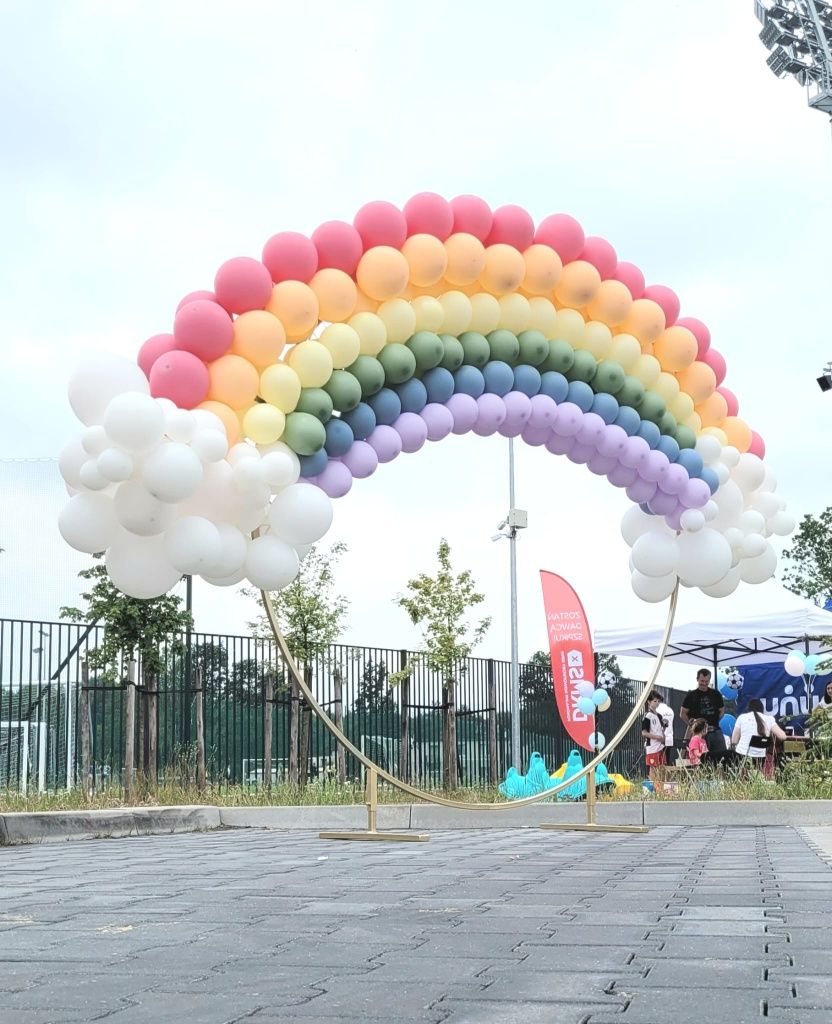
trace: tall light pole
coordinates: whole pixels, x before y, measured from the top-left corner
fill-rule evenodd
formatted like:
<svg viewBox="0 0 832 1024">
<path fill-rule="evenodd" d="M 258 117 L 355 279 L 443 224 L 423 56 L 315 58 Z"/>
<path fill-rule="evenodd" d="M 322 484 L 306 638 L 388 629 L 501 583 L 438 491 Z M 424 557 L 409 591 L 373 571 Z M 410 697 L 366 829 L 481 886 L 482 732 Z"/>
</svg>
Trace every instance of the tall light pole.
<svg viewBox="0 0 832 1024">
<path fill-rule="evenodd" d="M 770 53 L 766 63 L 778 78 L 790 76 L 807 89 L 807 99 L 809 106 L 822 111 L 832 118 L 832 4 L 823 0 L 755 0 L 755 12 L 763 27 L 759 37 Z"/>
</svg>

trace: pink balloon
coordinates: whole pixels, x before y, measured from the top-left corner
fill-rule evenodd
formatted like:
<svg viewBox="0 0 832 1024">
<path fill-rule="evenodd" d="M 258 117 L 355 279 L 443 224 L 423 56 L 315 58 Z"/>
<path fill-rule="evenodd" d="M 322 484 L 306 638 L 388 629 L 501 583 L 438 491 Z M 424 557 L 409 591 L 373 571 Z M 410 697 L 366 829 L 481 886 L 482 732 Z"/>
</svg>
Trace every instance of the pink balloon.
<svg viewBox="0 0 832 1024">
<path fill-rule="evenodd" d="M 737 416 L 739 412 L 739 406 L 738 399 L 732 391 L 726 387 L 720 385 L 716 390 L 725 400 L 727 404 L 729 416 Z"/>
<path fill-rule="evenodd" d="M 378 246 L 389 246 L 396 249 L 400 249 L 407 237 L 407 225 L 403 212 L 391 203 L 379 200 L 365 204 L 357 213 L 353 222 L 354 226 L 361 238 L 365 250 Z"/>
<path fill-rule="evenodd" d="M 160 355 L 175 349 L 176 343 L 172 333 L 162 333 L 149 338 L 142 344 L 137 357 L 138 364 L 145 376 L 149 378 L 151 368 Z"/>
<path fill-rule="evenodd" d="M 462 195 L 451 200 L 450 205 L 453 215 L 453 233 L 469 233 L 484 243 L 491 230 L 493 221 L 493 214 L 487 203 L 481 198 L 470 195 Z"/>
<path fill-rule="evenodd" d="M 522 430 L 520 435 L 525 444 L 532 446 L 538 446 L 547 445 L 552 438 L 551 428 L 544 426 L 532 426 L 529 421 Z M 566 439 L 559 438 L 558 440 L 568 440 L 571 446 L 572 438 Z"/>
<path fill-rule="evenodd" d="M 566 214 L 555 214 L 547 217 L 541 222 L 536 231 L 534 241 L 540 244 L 548 245 L 557 252 L 564 264 L 579 258 L 584 246 L 585 238 L 583 230 L 578 221 Z"/>
<path fill-rule="evenodd" d="M 617 255 L 613 246 L 605 239 L 595 236 L 585 238 L 584 246 L 579 258 L 595 266 L 603 280 L 612 278 L 615 272 L 617 264 Z"/>
<path fill-rule="evenodd" d="M 614 424 L 605 425 L 604 433 L 597 445 L 599 454 L 609 457 L 613 457 L 617 460 L 626 445 L 628 436 L 622 427 Z"/>
<path fill-rule="evenodd" d="M 176 311 L 193 301 L 200 300 L 217 301 L 214 292 L 206 290 L 197 290 L 187 294 L 181 299 L 176 308 Z"/>
<path fill-rule="evenodd" d="M 446 404 L 453 417 L 454 422 L 453 433 L 459 435 L 464 434 L 471 430 L 476 422 L 479 412 L 476 400 L 471 395 L 459 394 L 453 394 Z"/>
<path fill-rule="evenodd" d="M 536 428 L 544 428 L 551 429 L 557 419 L 558 407 L 555 401 L 549 395 L 537 394 L 530 399 L 530 407 L 529 426 Z"/>
<path fill-rule="evenodd" d="M 398 417 L 393 424 L 393 428 L 398 432 L 402 440 L 402 451 L 406 453 L 414 453 L 422 448 L 427 440 L 428 430 L 426 422 L 417 413 L 405 412 Z"/>
<path fill-rule="evenodd" d="M 430 403 L 421 410 L 420 415 L 425 422 L 427 429 L 427 439 L 434 442 L 444 439 L 454 428 L 454 418 L 447 406 L 437 403 Z"/>
<path fill-rule="evenodd" d="M 206 398 L 211 384 L 207 367 L 197 356 L 185 351 L 174 350 L 161 354 L 152 365 L 149 374 L 150 392 L 153 397 L 169 399 L 180 408 L 189 409 L 196 407 Z"/>
<path fill-rule="evenodd" d="M 498 430 L 504 437 L 516 437 L 520 435 L 529 420 L 531 412 L 531 399 L 521 392 L 509 392 L 502 399 L 506 409 L 506 418 Z"/>
<path fill-rule="evenodd" d="M 317 250 L 319 268 L 336 268 L 353 277 L 364 249 L 360 233 L 352 226 L 344 221 L 328 221 L 321 225 L 313 232 L 311 239 Z"/>
<path fill-rule="evenodd" d="M 638 479 L 638 474 L 637 470 L 622 465 L 619 463 L 609 472 L 608 477 L 610 483 L 617 487 L 628 487 Z"/>
<path fill-rule="evenodd" d="M 443 241 L 450 235 L 454 228 L 454 214 L 450 204 L 447 200 L 435 193 L 425 192 L 416 195 L 407 201 L 404 207 L 404 214 L 407 225 L 408 235 L 424 233 L 433 235 Z"/>
<path fill-rule="evenodd" d="M 595 474 L 601 476 L 606 476 L 619 464 L 615 458 L 604 456 L 597 452 L 588 462 L 587 466 L 590 471 Z"/>
<path fill-rule="evenodd" d="M 706 482 L 699 478 L 691 478 L 678 498 L 685 508 L 700 508 L 704 506 L 711 496 L 710 488 Z"/>
<path fill-rule="evenodd" d="M 335 499 L 343 496 L 351 490 L 353 479 L 352 474 L 347 466 L 339 460 L 330 459 L 321 473 L 314 478 L 315 484 L 323 490 L 329 497 Z"/>
<path fill-rule="evenodd" d="M 665 315 L 666 326 L 672 326 L 677 320 L 680 310 L 680 301 L 674 291 L 665 285 L 650 285 L 644 289 L 643 298 L 651 300 L 661 307 Z"/>
<path fill-rule="evenodd" d="M 626 487 L 625 492 L 630 500 L 640 504 L 646 502 L 655 495 L 657 488 L 655 483 L 638 478 L 635 482 Z"/>
<path fill-rule="evenodd" d="M 262 255 L 262 261 L 268 269 L 274 283 L 278 283 L 285 280 L 298 280 L 306 283 L 313 277 L 318 268 L 318 255 L 316 247 L 308 237 L 296 232 L 281 232 L 271 237 L 265 244 Z"/>
<path fill-rule="evenodd" d="M 509 204 L 494 210 L 491 230 L 486 239 L 485 245 L 501 243 L 510 245 L 522 252 L 530 246 L 534 240 L 535 230 L 534 223 L 530 215 L 521 207 Z"/>
<path fill-rule="evenodd" d="M 553 428 L 554 432 L 560 436 L 567 437 L 574 437 L 581 428 L 583 420 L 583 414 L 580 408 L 572 402 L 563 402 L 558 407 L 557 416 Z"/>
<path fill-rule="evenodd" d="M 182 307 L 175 316 L 173 333 L 178 349 L 191 353 L 206 362 L 211 362 L 227 352 L 233 341 L 233 324 L 228 312 L 217 303 L 204 300 L 196 300 Z"/>
<path fill-rule="evenodd" d="M 399 434 L 392 426 L 384 425 L 378 425 L 367 438 L 367 443 L 373 448 L 377 455 L 380 463 L 390 462 L 402 452 L 402 440 Z"/>
<path fill-rule="evenodd" d="M 494 394 L 486 393 L 477 399 L 478 412 L 477 421 L 472 429 L 478 436 L 489 436 L 497 431 L 506 418 L 507 410 L 502 398 Z"/>
<path fill-rule="evenodd" d="M 648 506 L 652 512 L 658 515 L 666 515 L 675 511 L 678 507 L 678 502 L 676 497 L 665 493 L 661 489 L 657 489 L 653 497 L 648 500 Z"/>
<path fill-rule="evenodd" d="M 639 268 L 632 263 L 619 261 L 612 278 L 624 284 L 630 292 L 633 299 L 638 299 L 642 297 L 645 289 L 645 279 L 643 274 Z"/>
<path fill-rule="evenodd" d="M 762 460 L 765 456 L 766 449 L 764 440 L 758 433 L 752 430 L 752 439 L 749 448 L 749 452 L 757 456 Z"/>
<path fill-rule="evenodd" d="M 686 317 L 677 319 L 677 325 L 686 327 L 693 334 L 697 341 L 698 345 L 698 350 L 697 359 L 702 360 L 705 354 L 709 349 L 711 341 L 711 336 L 708 328 L 700 319 L 693 317 Z"/>
<path fill-rule="evenodd" d="M 721 384 L 725 377 L 727 370 L 726 362 L 723 356 L 715 349 L 709 348 L 702 359 L 713 370 L 716 377 L 717 385 Z"/>
<path fill-rule="evenodd" d="M 264 308 L 271 297 L 273 285 L 270 272 L 262 262 L 248 257 L 237 257 L 227 261 L 218 269 L 214 282 L 215 300 L 230 313 L 240 314 L 249 311 Z"/>
<path fill-rule="evenodd" d="M 355 479 L 363 479 L 369 477 L 377 469 L 379 462 L 378 456 L 372 446 L 364 441 L 356 441 L 350 447 L 341 460 Z"/>
<path fill-rule="evenodd" d="M 690 478 L 684 466 L 674 463 L 669 463 L 662 472 L 659 478 L 658 483 L 661 490 L 668 494 L 676 496 L 680 495 L 685 489 Z"/>
</svg>

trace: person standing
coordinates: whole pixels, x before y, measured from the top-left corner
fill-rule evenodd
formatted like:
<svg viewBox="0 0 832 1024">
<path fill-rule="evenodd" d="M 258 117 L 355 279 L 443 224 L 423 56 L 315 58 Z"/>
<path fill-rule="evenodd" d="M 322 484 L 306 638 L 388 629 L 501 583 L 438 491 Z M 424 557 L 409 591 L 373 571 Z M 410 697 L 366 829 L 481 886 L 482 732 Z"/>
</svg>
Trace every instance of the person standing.
<svg viewBox="0 0 832 1024">
<path fill-rule="evenodd" d="M 642 734 L 644 742 L 645 756 L 649 776 L 652 781 L 654 774 L 654 769 L 665 764 L 664 748 L 665 744 L 665 721 L 658 713 L 657 709 L 662 697 L 654 691 L 649 695 L 642 725 Z"/>
<path fill-rule="evenodd" d="M 696 688 L 688 692 L 684 698 L 680 712 L 681 719 L 688 725 L 696 719 L 703 719 L 707 722 L 706 741 L 708 749 L 707 759 L 710 763 L 718 764 L 725 760 L 727 754 L 726 739 L 720 728 L 720 721 L 724 713 L 724 700 L 721 693 L 711 686 L 711 671 L 701 667 L 696 674 Z"/>
<path fill-rule="evenodd" d="M 677 750 L 675 745 L 674 728 L 674 721 L 675 715 L 673 709 L 662 699 L 657 708 L 657 712 L 661 718 L 665 721 L 665 764 L 672 767 L 676 765 L 677 757 Z"/>
</svg>

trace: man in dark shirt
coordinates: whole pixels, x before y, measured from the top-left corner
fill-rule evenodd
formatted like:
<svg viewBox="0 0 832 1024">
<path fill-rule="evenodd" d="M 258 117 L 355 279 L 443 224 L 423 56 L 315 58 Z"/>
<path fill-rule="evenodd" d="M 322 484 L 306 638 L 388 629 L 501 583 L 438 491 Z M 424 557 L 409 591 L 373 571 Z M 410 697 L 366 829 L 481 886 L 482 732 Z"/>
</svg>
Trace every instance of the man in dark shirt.
<svg viewBox="0 0 832 1024">
<path fill-rule="evenodd" d="M 720 763 L 726 755 L 725 737 L 720 728 L 720 720 L 724 713 L 724 700 L 720 692 L 710 686 L 711 676 L 710 669 L 698 669 L 696 677 L 697 687 L 686 694 L 680 710 L 681 719 L 689 724 L 698 719 L 703 719 L 709 724 L 705 739 L 708 747 L 708 759 L 713 763 Z"/>
</svg>

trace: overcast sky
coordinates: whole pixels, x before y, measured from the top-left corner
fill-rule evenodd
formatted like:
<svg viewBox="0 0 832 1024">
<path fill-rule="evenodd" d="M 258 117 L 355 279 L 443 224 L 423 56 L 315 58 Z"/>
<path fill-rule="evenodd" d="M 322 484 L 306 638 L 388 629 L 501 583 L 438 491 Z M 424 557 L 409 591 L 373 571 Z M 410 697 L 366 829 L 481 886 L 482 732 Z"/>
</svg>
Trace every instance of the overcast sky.
<svg viewBox="0 0 832 1024">
<path fill-rule="evenodd" d="M 822 395 L 814 381 L 832 355 L 828 246 L 831 206 L 832 136 L 823 115 L 807 108 L 802 89 L 768 71 L 752 0 L 607 0 L 355 2 L 97 2 L 0 0 L 0 202 L 2 345 L 0 458 L 54 457 L 77 428 L 64 394 L 74 365 L 97 350 L 134 355 L 147 335 L 170 329 L 177 300 L 188 290 L 211 286 L 215 268 L 231 255 L 259 255 L 265 238 L 282 229 L 310 232 L 324 219 L 348 219 L 370 198 L 402 203 L 414 192 L 479 193 L 493 205 L 518 202 L 538 220 L 551 212 L 569 212 L 643 268 L 649 281 L 677 289 L 684 313 L 705 319 L 729 365 L 726 383 L 739 396 L 741 415 L 766 438 L 769 460 L 794 513 L 818 512 L 828 503 L 831 395 Z M 473 570 L 494 621 L 480 653 L 509 656 L 508 547 L 489 540 L 507 509 L 507 440 L 452 437 L 385 466 L 337 502 L 332 538 L 350 545 L 338 581 L 352 601 L 346 642 L 393 647 L 418 645 L 418 634 L 392 600 L 412 575 L 433 569 L 439 537 L 447 536 L 455 563 Z M 622 492 L 565 459 L 518 444 L 516 503 L 530 514 L 519 548 L 520 654 L 524 658 L 547 643 L 537 570 L 558 571 L 577 586 L 595 629 L 661 622 L 664 610 L 633 597 L 619 522 L 628 504 Z M 63 498 L 48 463 L 0 468 L 3 491 L 0 615 L 54 617 L 76 565 L 52 525 Z M 717 601 L 683 590 L 679 621 L 718 619 L 795 606 L 796 599 L 774 582 Z M 198 585 L 195 596 L 198 628 L 236 633 L 256 610 L 232 594 Z"/>
</svg>

